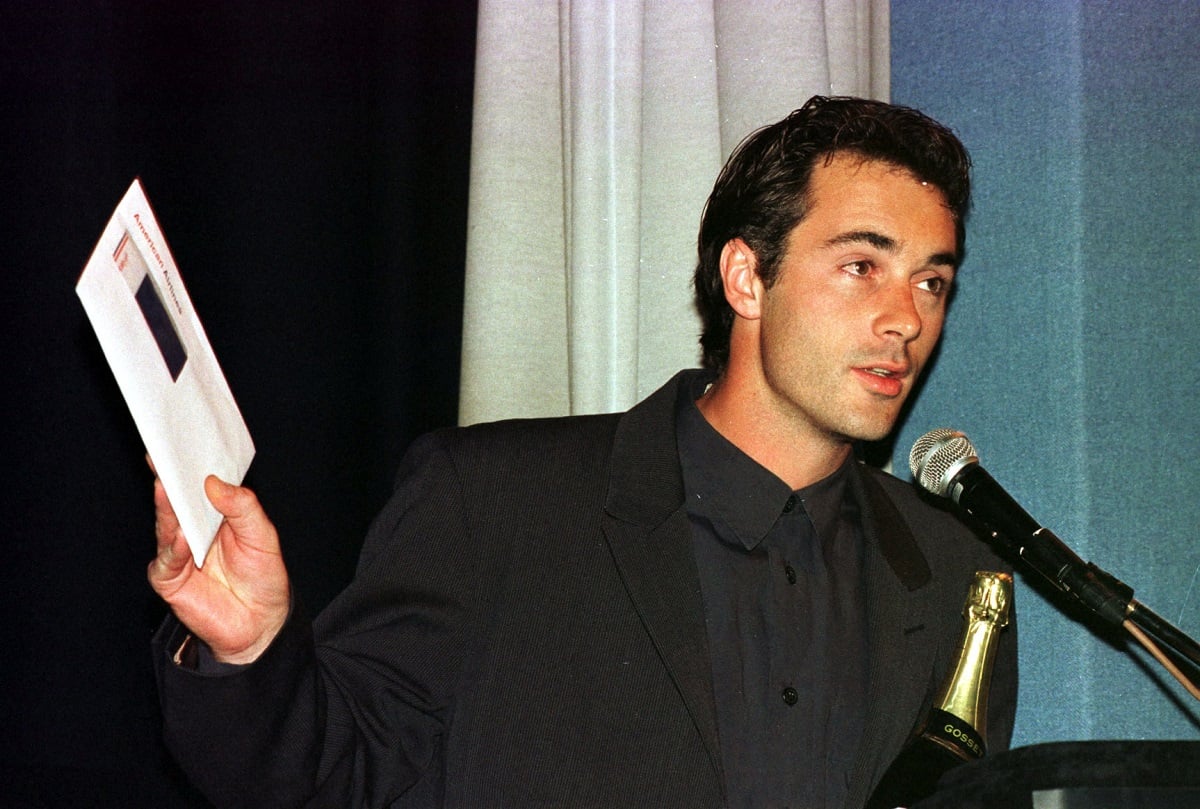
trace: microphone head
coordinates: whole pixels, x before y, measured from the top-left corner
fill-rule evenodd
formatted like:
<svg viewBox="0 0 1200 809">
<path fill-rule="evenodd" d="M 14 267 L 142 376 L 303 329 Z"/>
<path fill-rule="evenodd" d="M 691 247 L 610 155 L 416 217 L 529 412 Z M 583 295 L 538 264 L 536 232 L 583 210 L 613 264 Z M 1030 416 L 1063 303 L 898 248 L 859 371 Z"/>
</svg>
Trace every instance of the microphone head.
<svg viewBox="0 0 1200 809">
<path fill-rule="evenodd" d="M 964 433 L 948 428 L 938 428 L 927 433 L 915 442 L 910 453 L 910 468 L 914 478 L 922 488 L 938 496 L 951 498 L 953 479 L 964 466 L 979 462 L 974 447 Z"/>
</svg>

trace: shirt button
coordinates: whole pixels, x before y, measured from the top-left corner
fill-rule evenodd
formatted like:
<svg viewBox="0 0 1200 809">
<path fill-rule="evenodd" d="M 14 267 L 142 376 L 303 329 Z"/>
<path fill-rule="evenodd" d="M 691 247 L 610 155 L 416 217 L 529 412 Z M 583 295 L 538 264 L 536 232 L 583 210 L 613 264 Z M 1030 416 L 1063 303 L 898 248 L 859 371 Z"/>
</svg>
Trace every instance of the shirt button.
<svg viewBox="0 0 1200 809">
<path fill-rule="evenodd" d="M 795 569 L 790 565 L 785 565 L 785 572 L 786 578 L 789 584 L 794 585 L 797 581 L 797 575 Z"/>
<path fill-rule="evenodd" d="M 786 705 L 791 706 L 795 705 L 798 700 L 798 691 L 793 687 L 784 687 L 782 694 L 782 698 Z"/>
</svg>

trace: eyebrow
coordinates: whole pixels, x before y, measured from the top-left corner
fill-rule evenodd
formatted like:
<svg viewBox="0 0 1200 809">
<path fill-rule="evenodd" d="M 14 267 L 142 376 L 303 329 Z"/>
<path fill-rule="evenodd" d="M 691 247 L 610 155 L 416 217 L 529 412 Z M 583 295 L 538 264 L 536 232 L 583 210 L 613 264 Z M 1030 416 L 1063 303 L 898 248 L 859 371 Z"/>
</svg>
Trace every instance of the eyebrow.
<svg viewBox="0 0 1200 809">
<path fill-rule="evenodd" d="M 856 230 L 839 234 L 832 237 L 825 242 L 825 247 L 833 247 L 850 244 L 865 243 L 877 249 L 887 252 L 896 252 L 898 248 L 898 242 L 893 238 L 875 231 L 865 230 Z M 959 263 L 959 258 L 954 252 L 942 252 L 931 255 L 927 260 L 929 264 L 957 269 Z"/>
</svg>

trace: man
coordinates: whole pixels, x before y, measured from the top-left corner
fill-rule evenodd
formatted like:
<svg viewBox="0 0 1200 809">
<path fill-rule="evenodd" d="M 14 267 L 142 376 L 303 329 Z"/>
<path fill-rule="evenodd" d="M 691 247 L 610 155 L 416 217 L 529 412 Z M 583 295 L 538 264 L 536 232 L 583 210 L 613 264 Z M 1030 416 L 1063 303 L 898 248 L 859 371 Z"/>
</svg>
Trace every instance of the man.
<svg viewBox="0 0 1200 809">
<path fill-rule="evenodd" d="M 953 135 L 916 111 L 870 101 L 814 98 L 799 111 L 747 139 L 724 168 L 704 213 L 696 281 L 707 370 L 684 372 L 626 414 L 499 423 L 437 433 L 417 441 L 402 464 L 395 494 L 369 532 L 354 582 L 311 624 L 290 591 L 276 533 L 251 492 L 209 478 L 207 494 L 227 519 L 202 570 L 194 566 L 161 486 L 156 486 L 158 553 L 148 576 L 174 613 L 155 641 L 167 741 L 196 783 L 221 806 L 861 806 L 946 677 L 962 627 L 961 608 L 973 571 L 1004 566 L 951 515 L 925 504 L 908 485 L 854 462 L 853 444 L 886 436 L 938 341 L 962 247 L 969 192 L 967 155 Z M 1014 626 L 1004 636 L 993 679 L 988 741 L 998 750 L 1010 739 L 1017 683 Z"/>
</svg>

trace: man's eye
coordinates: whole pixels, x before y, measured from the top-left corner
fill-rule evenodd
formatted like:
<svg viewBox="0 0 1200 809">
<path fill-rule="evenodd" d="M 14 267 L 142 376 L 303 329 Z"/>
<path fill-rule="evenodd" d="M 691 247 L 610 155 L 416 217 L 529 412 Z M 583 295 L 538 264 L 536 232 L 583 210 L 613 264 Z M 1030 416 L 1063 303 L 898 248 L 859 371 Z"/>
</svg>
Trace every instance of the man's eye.
<svg viewBox="0 0 1200 809">
<path fill-rule="evenodd" d="M 948 290 L 950 282 L 946 279 L 939 276 L 933 276 L 918 283 L 918 287 L 934 294 L 941 294 Z"/>
<path fill-rule="evenodd" d="M 865 276 L 869 274 L 872 268 L 872 264 L 868 261 L 864 260 L 860 260 L 847 263 L 842 266 L 842 269 L 849 274 L 857 276 Z"/>
</svg>

